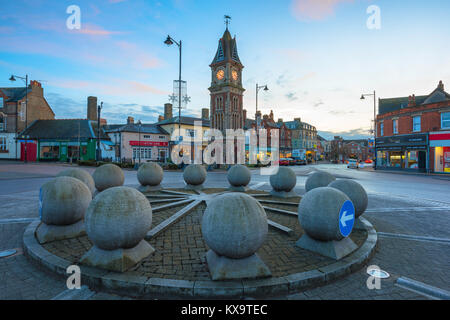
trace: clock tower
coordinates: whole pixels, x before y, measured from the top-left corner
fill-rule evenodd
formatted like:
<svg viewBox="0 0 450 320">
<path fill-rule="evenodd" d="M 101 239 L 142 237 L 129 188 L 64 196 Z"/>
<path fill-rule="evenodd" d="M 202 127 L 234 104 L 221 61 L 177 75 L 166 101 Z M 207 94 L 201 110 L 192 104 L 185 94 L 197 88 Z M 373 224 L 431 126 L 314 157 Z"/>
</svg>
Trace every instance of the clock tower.
<svg viewBox="0 0 450 320">
<path fill-rule="evenodd" d="M 211 98 L 210 102 L 211 128 L 222 130 L 224 134 L 226 129 L 242 129 L 244 125 L 243 108 L 243 93 L 245 90 L 242 86 L 242 70 L 244 67 L 239 58 L 237 49 L 236 38 L 232 38 L 227 26 L 223 36 L 219 40 L 217 52 L 210 66 L 212 75 L 211 78 L 211 85 L 209 89 Z"/>
</svg>

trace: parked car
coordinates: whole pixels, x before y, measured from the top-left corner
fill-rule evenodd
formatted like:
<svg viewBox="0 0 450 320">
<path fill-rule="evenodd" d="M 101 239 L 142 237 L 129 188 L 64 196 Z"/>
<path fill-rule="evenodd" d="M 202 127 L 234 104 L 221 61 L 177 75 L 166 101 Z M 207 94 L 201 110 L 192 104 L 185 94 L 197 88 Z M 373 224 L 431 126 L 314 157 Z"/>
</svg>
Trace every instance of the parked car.
<svg viewBox="0 0 450 320">
<path fill-rule="evenodd" d="M 306 160 L 298 158 L 293 159 L 295 160 L 295 164 L 298 165 L 306 165 Z"/>
<path fill-rule="evenodd" d="M 364 162 L 369 164 L 372 163 L 374 162 L 370 159 L 368 159 Z"/>
<path fill-rule="evenodd" d="M 287 158 L 289 165 L 295 165 L 296 164 L 294 159 L 290 158 Z"/>
<path fill-rule="evenodd" d="M 348 159 L 347 164 L 347 168 L 354 168 L 358 169 L 358 161 L 355 159 Z"/>
<path fill-rule="evenodd" d="M 286 158 L 280 158 L 279 163 L 280 166 L 288 166 L 289 164 L 289 160 Z"/>
</svg>

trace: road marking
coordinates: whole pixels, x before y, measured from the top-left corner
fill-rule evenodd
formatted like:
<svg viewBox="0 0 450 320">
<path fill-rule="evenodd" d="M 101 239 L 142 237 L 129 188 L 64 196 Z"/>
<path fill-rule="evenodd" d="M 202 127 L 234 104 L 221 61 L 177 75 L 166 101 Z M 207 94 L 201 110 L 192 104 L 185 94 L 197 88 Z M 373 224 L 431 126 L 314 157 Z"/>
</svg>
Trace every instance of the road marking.
<svg viewBox="0 0 450 320">
<path fill-rule="evenodd" d="M 254 184 L 250 186 L 248 186 L 252 189 L 257 189 L 261 187 L 267 183 L 265 182 L 260 182 L 255 184 Z"/>
<path fill-rule="evenodd" d="M 38 219 L 39 218 L 12 218 L 10 219 L 0 219 L 0 224 L 6 224 L 23 223 L 29 223 L 34 221 Z"/>
<path fill-rule="evenodd" d="M 450 239 L 446 238 L 440 238 L 424 236 L 420 236 L 404 234 L 398 234 L 381 232 L 377 232 L 377 236 L 378 235 L 382 237 L 393 238 L 397 238 L 401 239 L 418 241 L 433 242 L 438 242 L 448 244 L 450 244 Z"/>
<path fill-rule="evenodd" d="M 87 300 L 91 298 L 91 297 L 95 295 L 95 292 L 91 291 L 86 285 L 82 285 L 80 289 L 69 289 L 65 290 L 54 297 L 50 300 Z"/>
<path fill-rule="evenodd" d="M 405 277 L 399 277 L 396 282 L 395 285 L 402 288 L 431 298 L 437 300 L 450 300 L 450 292 L 436 287 L 431 286 L 421 282 Z"/>
<path fill-rule="evenodd" d="M 378 208 L 368 209 L 364 212 L 371 213 L 375 213 L 394 212 L 405 211 L 412 212 L 416 212 L 437 211 L 450 211 L 450 207 L 400 207 L 396 208 L 394 207 L 392 208 Z"/>
</svg>

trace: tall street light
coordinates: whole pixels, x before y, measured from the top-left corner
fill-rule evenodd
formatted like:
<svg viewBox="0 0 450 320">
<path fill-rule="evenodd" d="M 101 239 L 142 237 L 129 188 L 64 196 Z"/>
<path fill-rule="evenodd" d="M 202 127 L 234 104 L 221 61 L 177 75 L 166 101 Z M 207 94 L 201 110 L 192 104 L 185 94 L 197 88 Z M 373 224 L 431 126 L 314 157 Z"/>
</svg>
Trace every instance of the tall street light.
<svg viewBox="0 0 450 320">
<path fill-rule="evenodd" d="M 256 114 L 258 111 L 258 94 L 259 90 L 264 88 L 264 91 L 268 91 L 269 90 L 267 86 L 268 85 L 265 85 L 259 86 L 257 82 L 256 85 L 256 109 L 255 118 L 256 118 Z M 259 125 L 257 120 L 257 128 L 258 130 Z M 254 119 L 256 120 L 258 119 Z"/>
<path fill-rule="evenodd" d="M 103 107 L 103 103 L 102 101 L 100 105 L 98 105 L 97 120 L 97 161 L 100 161 L 101 156 L 100 141 L 100 127 L 101 111 Z"/>
<path fill-rule="evenodd" d="M 374 144 L 373 148 L 374 152 L 374 168 L 376 168 L 376 152 L 375 148 L 376 136 L 377 129 L 376 116 L 376 92 L 374 89 L 374 92 L 370 94 L 362 94 L 360 99 L 364 101 L 365 97 L 373 96 L 374 108 L 373 113 L 374 111 L 374 119 L 373 117 L 374 127 L 373 131 L 374 139 Z"/>
<path fill-rule="evenodd" d="M 178 46 L 179 50 L 179 86 L 178 101 L 179 117 L 179 121 L 178 125 L 179 129 L 179 135 L 181 132 L 181 75 L 182 55 L 182 43 L 181 39 L 179 42 L 176 41 L 168 35 L 166 41 L 165 39 L 164 43 L 169 46 L 175 43 Z"/>
<path fill-rule="evenodd" d="M 16 75 L 10 75 L 12 76 L 8 79 L 11 81 L 16 81 L 15 77 L 16 78 L 22 79 L 25 83 L 26 87 L 25 86 L 26 91 L 25 110 L 25 130 L 27 127 L 27 114 L 28 90 L 28 75 L 25 75 L 25 77 L 21 77 Z M 27 137 L 25 137 L 24 157 L 24 162 L 27 163 Z"/>
</svg>

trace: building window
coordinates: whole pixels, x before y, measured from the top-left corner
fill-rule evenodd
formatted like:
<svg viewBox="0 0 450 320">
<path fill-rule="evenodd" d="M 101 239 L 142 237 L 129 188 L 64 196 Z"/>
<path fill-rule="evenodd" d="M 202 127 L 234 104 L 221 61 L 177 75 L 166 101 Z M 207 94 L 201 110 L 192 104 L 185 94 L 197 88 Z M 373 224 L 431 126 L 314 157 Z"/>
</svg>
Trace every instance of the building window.
<svg viewBox="0 0 450 320">
<path fill-rule="evenodd" d="M 394 134 L 398 134 L 398 119 L 394 119 L 396 120 L 393 120 L 393 132 Z"/>
<path fill-rule="evenodd" d="M 450 112 L 446 112 L 448 113 L 441 113 L 441 128 L 444 129 L 450 129 Z"/>
<path fill-rule="evenodd" d="M 7 151 L 7 148 L 6 137 L 0 137 L 0 151 Z"/>
<path fill-rule="evenodd" d="M 421 130 L 421 116 L 417 116 L 413 117 L 413 132 L 420 132 Z"/>
<path fill-rule="evenodd" d="M 384 123 L 380 123 L 380 136 L 383 136 L 384 134 Z"/>
<path fill-rule="evenodd" d="M 1 116 L 0 117 L 0 131 L 6 131 L 6 118 Z"/>
</svg>

